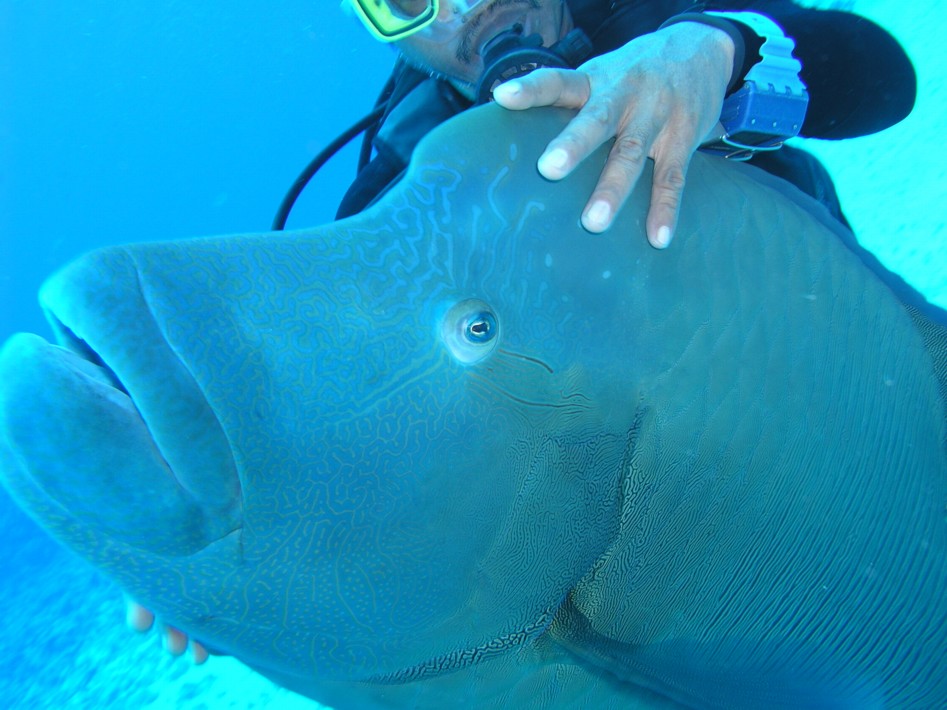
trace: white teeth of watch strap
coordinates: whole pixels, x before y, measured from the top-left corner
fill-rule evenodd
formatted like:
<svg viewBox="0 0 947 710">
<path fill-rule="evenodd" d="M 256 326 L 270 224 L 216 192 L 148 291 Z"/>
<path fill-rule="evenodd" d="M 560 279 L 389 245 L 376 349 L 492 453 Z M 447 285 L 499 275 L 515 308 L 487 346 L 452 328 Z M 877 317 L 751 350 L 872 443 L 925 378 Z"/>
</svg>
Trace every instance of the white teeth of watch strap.
<svg viewBox="0 0 947 710">
<path fill-rule="evenodd" d="M 746 75 L 745 80 L 755 82 L 761 89 L 771 84 L 775 90 L 787 92 L 799 96 L 805 93 L 806 88 L 799 76 L 802 65 L 792 54 L 795 44 L 772 19 L 754 12 L 722 12 L 710 11 L 705 14 L 738 22 L 748 26 L 756 34 L 765 40 L 760 49 L 761 61 L 754 65 Z"/>
</svg>

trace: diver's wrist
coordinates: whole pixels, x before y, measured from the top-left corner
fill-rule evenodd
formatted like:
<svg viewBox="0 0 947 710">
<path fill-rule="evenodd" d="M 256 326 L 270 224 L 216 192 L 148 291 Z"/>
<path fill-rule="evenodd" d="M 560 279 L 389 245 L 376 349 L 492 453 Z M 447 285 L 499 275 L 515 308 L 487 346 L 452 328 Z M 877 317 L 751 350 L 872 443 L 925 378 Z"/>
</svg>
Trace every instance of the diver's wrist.
<svg viewBox="0 0 947 710">
<path fill-rule="evenodd" d="M 736 62 L 736 44 L 731 34 L 718 27 L 704 23 L 684 23 L 691 24 L 693 29 L 699 32 L 705 37 L 713 42 L 716 48 L 720 50 L 721 54 L 722 62 L 726 69 L 726 75 L 731 77 L 737 65 Z"/>
<path fill-rule="evenodd" d="M 723 131 L 719 137 L 702 145 L 701 150 L 736 159 L 748 159 L 758 152 L 778 149 L 786 140 L 799 134 L 805 117 L 808 103 L 808 93 L 800 75 L 803 66 L 793 55 L 795 44 L 772 19 L 758 13 L 744 12 L 711 12 L 704 15 L 716 20 L 737 22 L 747 27 L 762 40 L 759 50 L 759 61 L 753 64 L 741 79 L 741 86 L 724 100 L 720 121 Z"/>
</svg>

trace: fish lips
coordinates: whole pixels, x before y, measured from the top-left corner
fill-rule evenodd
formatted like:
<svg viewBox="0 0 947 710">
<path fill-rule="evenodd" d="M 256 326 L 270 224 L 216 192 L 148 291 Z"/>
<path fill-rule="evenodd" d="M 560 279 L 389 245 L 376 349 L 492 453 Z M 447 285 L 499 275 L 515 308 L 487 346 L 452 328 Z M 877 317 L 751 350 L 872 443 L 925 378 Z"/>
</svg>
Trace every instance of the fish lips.
<svg viewBox="0 0 947 710">
<path fill-rule="evenodd" d="M 240 526 L 241 485 L 228 439 L 196 381 L 168 343 L 145 298 L 134 261 L 124 249 L 114 247 L 87 255 L 52 277 L 41 289 L 40 298 L 59 345 L 50 344 L 37 336 L 17 335 L 6 345 L 0 358 L 0 372 L 6 373 L 0 416 L 11 459 L 29 480 L 12 480 L 7 469 L 8 486 L 13 490 L 36 485 L 72 517 L 126 543 L 167 554 L 191 554 Z"/>
</svg>

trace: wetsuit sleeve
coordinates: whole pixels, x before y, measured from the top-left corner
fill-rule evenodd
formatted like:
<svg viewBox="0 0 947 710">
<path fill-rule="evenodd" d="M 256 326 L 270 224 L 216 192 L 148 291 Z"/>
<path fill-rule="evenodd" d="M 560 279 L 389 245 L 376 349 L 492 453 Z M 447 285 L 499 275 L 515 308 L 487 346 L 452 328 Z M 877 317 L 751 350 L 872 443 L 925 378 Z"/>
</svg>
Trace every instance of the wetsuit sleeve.
<svg viewBox="0 0 947 710">
<path fill-rule="evenodd" d="M 809 92 L 810 102 L 800 136 L 827 139 L 843 139 L 874 133 L 896 124 L 911 112 L 916 98 L 916 75 L 910 60 L 901 46 L 890 34 L 873 22 L 852 13 L 802 8 L 791 2 L 776 0 L 753 2 L 707 3 L 703 9 L 755 11 L 770 17 L 796 42 L 795 56 L 802 62 L 801 77 Z M 740 32 L 744 39 L 744 74 L 759 58 L 758 51 L 762 41 L 747 27 L 741 25 Z"/>
<path fill-rule="evenodd" d="M 409 69 L 397 81 L 393 92 L 395 105 L 386 113 L 373 140 L 376 155 L 359 173 L 340 203 L 336 218 L 340 219 L 363 210 L 390 186 L 406 168 L 418 142 L 439 124 L 469 107 L 470 103 L 446 82 L 430 79 L 422 72 L 423 80 L 416 81 L 419 73 Z M 407 89 L 401 93 L 401 82 L 405 82 Z"/>
<path fill-rule="evenodd" d="M 382 148 L 378 153 L 358 175 L 346 192 L 337 210 L 336 219 L 342 219 L 362 211 L 379 195 L 387 189 L 405 169 L 406 165 L 399 157 L 386 149 Z"/>
</svg>

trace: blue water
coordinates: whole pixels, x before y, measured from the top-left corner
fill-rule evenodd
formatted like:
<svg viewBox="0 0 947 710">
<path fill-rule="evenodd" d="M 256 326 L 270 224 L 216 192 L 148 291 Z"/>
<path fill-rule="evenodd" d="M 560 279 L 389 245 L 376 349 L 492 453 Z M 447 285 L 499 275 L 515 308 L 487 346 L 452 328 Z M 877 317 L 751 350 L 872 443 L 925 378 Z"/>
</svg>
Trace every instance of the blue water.
<svg viewBox="0 0 947 710">
<path fill-rule="evenodd" d="M 0 5 L 0 342 L 17 330 L 49 334 L 36 300 L 37 287 L 52 271 L 86 250 L 107 244 L 267 229 L 286 188 L 319 148 L 369 110 L 390 69 L 393 51 L 376 43 L 333 2 L 290 0 L 277 3 L 195 3 L 130 0 L 1 0 Z M 209 707 L 256 707 L 283 693 L 224 661 L 195 672 L 187 661 L 169 659 L 153 637 L 139 638 L 125 630 L 118 590 L 69 553 L 60 550 L 0 492 L 0 706 L 30 708 L 95 707 L 200 707 L 197 696 Z M 291 216 L 289 227 L 328 222 L 354 173 L 355 155 L 349 152 L 331 163 L 305 193 Z"/>
<path fill-rule="evenodd" d="M 48 333 L 34 298 L 40 282 L 53 270 L 84 251 L 107 244 L 267 229 L 285 188 L 316 151 L 368 109 L 387 74 L 393 55 L 338 11 L 336 2 L 204 3 L 83 0 L 0 0 L 0 341 L 16 330 Z M 55 545 L 0 492 L 0 706 L 21 708 L 164 707 L 209 708 L 312 707 L 226 659 L 214 659 L 201 669 L 163 654 L 155 637 L 137 637 L 124 629 L 119 592 L 89 567 Z M 947 112 L 940 33 L 947 24 L 947 11 L 934 1 L 903 6 L 887 0 L 849 3 L 892 28 L 914 58 L 922 85 L 917 112 L 904 125 L 876 137 L 816 148 L 834 170 L 847 213 L 863 241 L 941 305 L 947 305 L 947 185 L 938 131 Z M 349 151 L 333 162 L 303 196 L 288 226 L 303 226 L 329 221 L 354 169 L 355 155 Z"/>
</svg>

